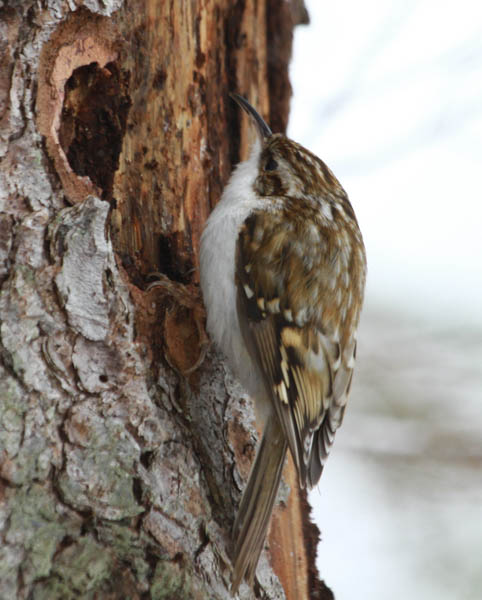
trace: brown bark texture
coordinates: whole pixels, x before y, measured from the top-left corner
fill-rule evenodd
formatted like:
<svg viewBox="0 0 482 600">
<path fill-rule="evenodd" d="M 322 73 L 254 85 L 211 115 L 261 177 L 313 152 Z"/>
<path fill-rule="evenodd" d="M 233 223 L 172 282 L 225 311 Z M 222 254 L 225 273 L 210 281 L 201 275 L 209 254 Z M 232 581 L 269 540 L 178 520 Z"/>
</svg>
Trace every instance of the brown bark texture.
<svg viewBox="0 0 482 600">
<path fill-rule="evenodd" d="M 218 200 L 234 163 L 247 155 L 249 127 L 227 96 L 235 90 L 248 97 L 277 131 L 286 129 L 290 91 L 287 71 L 294 25 L 307 19 L 302 2 L 277 0 L 196 0 L 175 2 L 160 0 L 0 0 L 0 598 L 64 599 L 85 598 L 221 599 L 230 597 L 230 531 L 257 440 L 250 402 L 207 340 L 198 283 L 197 254 L 203 223 Z M 262 555 L 254 589 L 241 585 L 238 598 L 332 598 L 331 593 L 318 579 L 314 563 L 318 534 L 290 467 L 266 550 Z"/>
</svg>

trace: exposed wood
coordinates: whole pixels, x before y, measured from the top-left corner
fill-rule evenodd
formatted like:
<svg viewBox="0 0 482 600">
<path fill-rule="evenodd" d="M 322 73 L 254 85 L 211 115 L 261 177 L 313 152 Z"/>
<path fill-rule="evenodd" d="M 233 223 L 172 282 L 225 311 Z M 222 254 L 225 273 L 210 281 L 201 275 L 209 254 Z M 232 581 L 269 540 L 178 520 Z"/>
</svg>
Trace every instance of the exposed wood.
<svg viewBox="0 0 482 600">
<path fill-rule="evenodd" d="M 304 599 L 315 600 L 317 599 L 330 600 L 334 597 L 331 592 L 319 578 L 318 572 L 314 564 L 319 536 L 318 528 L 312 523 L 310 516 L 311 509 L 308 504 L 305 490 L 300 490 L 297 476 L 293 461 L 289 455 L 284 477 L 291 490 L 286 502 L 279 505 L 273 516 L 269 539 L 273 568 L 280 577 L 287 599 Z"/>
</svg>

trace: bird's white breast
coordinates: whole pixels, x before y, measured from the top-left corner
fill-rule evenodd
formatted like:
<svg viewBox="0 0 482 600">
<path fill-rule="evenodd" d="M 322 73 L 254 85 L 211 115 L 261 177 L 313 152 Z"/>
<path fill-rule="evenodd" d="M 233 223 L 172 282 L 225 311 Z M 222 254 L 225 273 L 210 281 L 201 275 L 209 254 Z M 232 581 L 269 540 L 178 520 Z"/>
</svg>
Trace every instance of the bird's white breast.
<svg viewBox="0 0 482 600">
<path fill-rule="evenodd" d="M 207 222 L 201 238 L 200 257 L 200 282 L 207 313 L 207 329 L 212 339 L 225 355 L 231 368 L 242 384 L 252 396 L 258 396 L 264 392 L 263 385 L 256 374 L 254 366 L 243 341 L 236 308 L 235 261 L 236 244 L 240 228 L 251 212 L 263 205 L 263 201 L 256 195 L 253 185 L 257 175 L 260 146 L 256 143 L 248 160 L 237 166 L 224 190 L 220 201 L 211 214 Z"/>
</svg>

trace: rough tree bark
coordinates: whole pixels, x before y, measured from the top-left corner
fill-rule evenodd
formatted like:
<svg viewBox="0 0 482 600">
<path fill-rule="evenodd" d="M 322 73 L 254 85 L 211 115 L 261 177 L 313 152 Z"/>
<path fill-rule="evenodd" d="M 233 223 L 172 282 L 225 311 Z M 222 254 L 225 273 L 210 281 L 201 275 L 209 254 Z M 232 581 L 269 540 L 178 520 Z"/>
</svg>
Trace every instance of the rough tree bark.
<svg viewBox="0 0 482 600">
<path fill-rule="evenodd" d="M 293 26 L 306 18 L 302 2 L 277 0 L 198 0 L 175 2 L 156 0 L 2 0 L 0 8 L 0 597 L 45 599 L 94 598 L 228 598 L 230 577 L 230 528 L 254 451 L 256 437 L 250 403 L 207 342 L 197 282 L 197 251 L 203 222 L 217 201 L 234 162 L 246 154 L 248 127 L 227 99 L 229 89 L 246 94 L 277 131 L 286 128 L 290 91 L 287 73 Z M 318 579 L 314 563 L 318 534 L 291 470 L 278 507 L 267 552 L 263 553 L 254 590 L 241 586 L 240 598 L 331 598 L 331 594 Z M 158 272 L 158 285 L 148 288 L 150 272 Z"/>
</svg>

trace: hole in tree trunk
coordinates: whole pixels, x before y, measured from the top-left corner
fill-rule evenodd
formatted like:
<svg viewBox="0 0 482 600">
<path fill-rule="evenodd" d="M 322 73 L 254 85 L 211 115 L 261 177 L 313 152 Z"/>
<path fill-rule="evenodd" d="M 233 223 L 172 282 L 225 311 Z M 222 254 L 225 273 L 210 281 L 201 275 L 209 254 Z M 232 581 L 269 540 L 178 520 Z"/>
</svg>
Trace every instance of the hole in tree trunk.
<svg viewBox="0 0 482 600">
<path fill-rule="evenodd" d="M 94 62 L 76 69 L 65 84 L 65 95 L 59 132 L 59 140 L 72 169 L 77 175 L 86 176 L 103 190 L 103 199 L 111 200 L 114 175 L 119 165 L 119 160 L 130 102 L 127 92 L 128 88 L 127 76 L 119 71 L 116 65 L 112 62 L 101 68 L 98 63 Z"/>
</svg>

